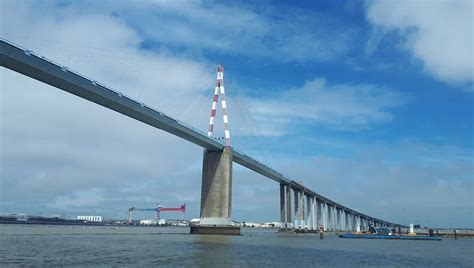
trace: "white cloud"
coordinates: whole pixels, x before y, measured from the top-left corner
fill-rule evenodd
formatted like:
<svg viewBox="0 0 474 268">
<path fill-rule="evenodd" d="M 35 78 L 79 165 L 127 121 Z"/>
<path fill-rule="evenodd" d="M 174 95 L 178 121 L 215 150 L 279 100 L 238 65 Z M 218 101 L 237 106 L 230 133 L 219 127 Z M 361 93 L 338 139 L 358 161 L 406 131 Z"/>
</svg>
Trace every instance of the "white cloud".
<svg viewBox="0 0 474 268">
<path fill-rule="evenodd" d="M 393 117 L 392 110 L 404 104 L 408 99 L 406 95 L 396 91 L 374 85 L 364 84 L 328 84 L 324 78 L 317 78 L 307 82 L 300 88 L 288 90 L 266 99 L 247 99 L 243 102 L 250 103 L 250 110 L 254 117 L 256 122 L 264 131 L 261 135 L 272 136 L 278 136 L 291 133 L 294 128 L 300 124 L 320 124 L 330 128 L 342 130 L 357 130 L 369 128 L 375 124 L 389 123 Z"/>
<path fill-rule="evenodd" d="M 325 17 L 320 13 L 308 10 L 300 10 L 289 8 L 283 12 L 260 4 L 244 5 L 229 3 L 224 4 L 205 1 L 156 1 L 152 4 L 144 2 L 141 6 L 125 4 L 116 6 L 112 9 L 119 10 L 147 39 L 156 40 L 159 45 L 175 46 L 184 50 L 193 52 L 208 51 L 219 52 L 241 56 L 270 58 L 278 61 L 289 62 L 325 61 L 343 57 L 352 49 L 351 45 L 357 31 L 354 27 L 343 26 L 337 19 Z"/>
<path fill-rule="evenodd" d="M 87 190 L 81 191 L 76 192 L 70 195 L 56 197 L 54 201 L 50 206 L 55 209 L 64 209 L 79 208 L 83 207 L 92 208 L 99 206 L 105 199 L 103 196 L 103 191 L 99 189 L 92 188 Z"/>
<path fill-rule="evenodd" d="M 463 85 L 474 81 L 474 63 L 473 40 L 474 36 L 473 11 L 473 2 L 468 0 L 446 1 L 442 0 L 434 1 L 368 1 L 367 6 L 367 19 L 376 27 L 381 27 L 385 33 L 395 29 L 403 37 L 402 48 L 411 52 L 415 58 L 421 60 L 426 71 L 439 79 L 450 83 Z M 374 45 L 369 43 L 370 47 Z"/>
</svg>

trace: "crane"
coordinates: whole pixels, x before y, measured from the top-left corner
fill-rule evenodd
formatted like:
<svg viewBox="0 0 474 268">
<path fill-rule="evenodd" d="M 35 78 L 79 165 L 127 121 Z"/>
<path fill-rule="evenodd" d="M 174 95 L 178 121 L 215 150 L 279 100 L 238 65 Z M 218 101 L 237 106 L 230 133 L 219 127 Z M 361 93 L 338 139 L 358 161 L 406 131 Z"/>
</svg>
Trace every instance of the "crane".
<svg viewBox="0 0 474 268">
<path fill-rule="evenodd" d="M 155 211 L 155 216 L 158 220 L 159 216 L 159 207 L 155 208 L 142 208 L 130 207 L 128 210 L 128 214 L 129 218 L 128 221 L 130 225 L 132 222 L 132 215 L 137 212 L 142 211 Z"/>
<path fill-rule="evenodd" d="M 181 212 L 181 220 L 185 220 L 186 202 L 179 207 L 164 207 L 159 204 L 158 203 L 156 208 L 142 208 L 130 207 L 128 210 L 129 219 L 128 221 L 131 225 L 132 221 L 132 215 L 137 212 L 142 211 L 155 211 L 155 218 L 160 221 L 160 212 Z"/>
<path fill-rule="evenodd" d="M 157 213 L 158 219 L 160 216 L 160 212 L 181 212 L 181 220 L 185 220 L 186 202 L 179 207 L 165 207 L 158 205 L 159 210 Z"/>
</svg>

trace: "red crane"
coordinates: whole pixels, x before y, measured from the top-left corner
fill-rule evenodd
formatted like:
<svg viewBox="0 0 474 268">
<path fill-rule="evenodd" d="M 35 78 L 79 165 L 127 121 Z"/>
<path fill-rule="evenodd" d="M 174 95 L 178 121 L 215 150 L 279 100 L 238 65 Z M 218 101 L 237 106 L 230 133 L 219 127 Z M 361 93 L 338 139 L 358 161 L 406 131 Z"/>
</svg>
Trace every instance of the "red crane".
<svg viewBox="0 0 474 268">
<path fill-rule="evenodd" d="M 158 204 L 158 207 L 156 215 L 159 220 L 160 218 L 160 213 L 163 212 L 181 212 L 181 220 L 185 220 L 186 202 L 179 207 L 164 207 Z"/>
</svg>

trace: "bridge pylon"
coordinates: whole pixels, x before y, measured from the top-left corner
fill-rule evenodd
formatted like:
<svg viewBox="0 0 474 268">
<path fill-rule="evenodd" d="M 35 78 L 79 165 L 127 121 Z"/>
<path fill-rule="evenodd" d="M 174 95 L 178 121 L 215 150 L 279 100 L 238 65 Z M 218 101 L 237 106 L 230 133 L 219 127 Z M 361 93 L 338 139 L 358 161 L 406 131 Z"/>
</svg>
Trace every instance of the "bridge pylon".
<svg viewBox="0 0 474 268">
<path fill-rule="evenodd" d="M 196 225 L 192 225 L 190 230 L 192 234 L 215 234 L 240 235 L 240 227 L 233 225 L 231 219 L 232 185 L 232 150 L 228 123 L 227 106 L 223 81 L 224 71 L 222 65 L 217 65 L 217 84 L 214 93 L 211 109 L 208 133 L 209 138 L 213 135 L 216 112 L 219 96 L 221 96 L 221 104 L 223 116 L 225 141 L 226 145 L 222 151 L 205 149 L 203 153 L 203 161 L 200 216 L 200 223 Z"/>
</svg>

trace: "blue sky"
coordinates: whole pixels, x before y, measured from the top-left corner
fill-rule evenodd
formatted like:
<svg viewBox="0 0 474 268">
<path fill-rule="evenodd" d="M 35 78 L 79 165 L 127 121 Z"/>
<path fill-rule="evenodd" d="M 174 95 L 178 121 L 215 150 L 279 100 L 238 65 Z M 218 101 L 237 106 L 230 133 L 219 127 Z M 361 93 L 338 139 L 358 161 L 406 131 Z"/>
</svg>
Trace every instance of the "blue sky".
<svg viewBox="0 0 474 268">
<path fill-rule="evenodd" d="M 368 214 L 401 223 L 417 222 L 425 225 L 474 227 L 473 201 L 473 26 L 472 1 L 279 1 L 135 1 L 7 1 L 1 3 L 1 36 L 117 89 L 204 131 L 207 127 L 216 64 L 224 64 L 226 90 L 229 99 L 230 121 L 233 145 L 326 196 Z M 92 209 L 107 215 L 122 216 L 129 206 L 152 206 L 157 202 L 172 206 L 187 201 L 191 218 L 199 214 L 201 150 L 187 143 L 2 68 L 1 119 L 1 212 L 90 214 Z M 269 221 L 278 219 L 278 186 L 262 177 L 238 167 L 234 175 L 234 198 L 233 217 L 237 220 Z"/>
</svg>

